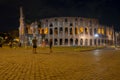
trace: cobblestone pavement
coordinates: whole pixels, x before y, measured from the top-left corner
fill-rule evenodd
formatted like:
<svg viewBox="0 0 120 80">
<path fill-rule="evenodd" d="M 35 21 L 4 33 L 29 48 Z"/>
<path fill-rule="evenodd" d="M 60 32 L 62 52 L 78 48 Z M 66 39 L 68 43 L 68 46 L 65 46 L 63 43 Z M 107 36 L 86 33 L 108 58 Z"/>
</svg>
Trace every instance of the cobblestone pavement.
<svg viewBox="0 0 120 80">
<path fill-rule="evenodd" d="M 73 52 L 65 51 L 67 52 L 61 51 L 54 51 L 51 53 L 49 53 L 49 49 L 41 49 L 37 50 L 37 54 L 33 54 L 31 49 L 18 48 L 14 49 L 6 48 L 0 48 L 0 80 L 120 80 L 120 51 L 118 50 L 98 50 L 83 52 Z"/>
</svg>

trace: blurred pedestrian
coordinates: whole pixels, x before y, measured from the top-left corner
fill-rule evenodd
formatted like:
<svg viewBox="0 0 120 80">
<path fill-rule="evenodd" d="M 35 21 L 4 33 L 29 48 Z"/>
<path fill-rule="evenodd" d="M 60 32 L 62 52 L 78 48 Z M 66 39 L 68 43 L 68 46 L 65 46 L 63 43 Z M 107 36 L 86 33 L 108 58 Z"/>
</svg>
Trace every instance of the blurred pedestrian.
<svg viewBox="0 0 120 80">
<path fill-rule="evenodd" d="M 50 52 L 52 52 L 52 46 L 53 42 L 52 44 L 52 39 L 50 39 L 49 44 Z"/>
<path fill-rule="evenodd" d="M 9 44 L 9 45 L 11 49 L 13 45 L 11 41 Z"/>
<path fill-rule="evenodd" d="M 21 41 L 19 44 L 19 47 L 21 47 Z"/>
<path fill-rule="evenodd" d="M 2 48 L 2 43 L 0 43 L 0 47 Z"/>
<path fill-rule="evenodd" d="M 32 39 L 33 47 L 33 53 L 36 53 L 37 44 L 37 40 L 35 36 L 33 40 Z"/>
</svg>

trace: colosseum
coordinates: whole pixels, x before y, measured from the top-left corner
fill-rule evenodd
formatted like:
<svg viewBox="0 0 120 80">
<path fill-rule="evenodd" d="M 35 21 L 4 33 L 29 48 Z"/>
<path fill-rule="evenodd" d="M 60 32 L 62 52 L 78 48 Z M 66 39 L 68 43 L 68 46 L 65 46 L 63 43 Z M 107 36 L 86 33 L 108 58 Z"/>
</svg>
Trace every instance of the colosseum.
<svg viewBox="0 0 120 80">
<path fill-rule="evenodd" d="M 42 19 L 38 22 L 34 22 L 30 24 L 26 24 L 24 20 L 23 14 L 21 8 L 20 17 L 20 21 L 19 34 L 20 42 L 24 45 L 32 45 L 32 39 L 36 36 L 38 41 L 38 45 L 43 45 L 41 44 L 47 45 L 49 44 L 49 40 L 52 39 L 53 43 L 53 46 L 97 46 L 95 45 L 100 46 L 113 45 L 114 43 L 114 30 L 113 26 L 108 26 L 100 25 L 98 19 L 85 18 L 79 17 L 60 17 L 48 18 Z"/>
</svg>

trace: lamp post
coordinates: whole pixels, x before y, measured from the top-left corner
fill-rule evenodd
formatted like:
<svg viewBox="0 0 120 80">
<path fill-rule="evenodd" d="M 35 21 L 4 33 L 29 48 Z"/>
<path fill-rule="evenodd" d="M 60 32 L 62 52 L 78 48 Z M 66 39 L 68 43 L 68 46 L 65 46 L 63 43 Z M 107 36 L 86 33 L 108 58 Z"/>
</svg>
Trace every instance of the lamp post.
<svg viewBox="0 0 120 80">
<path fill-rule="evenodd" d="M 96 38 L 100 37 L 99 36 L 98 34 L 95 34 L 94 37 Z M 96 40 L 96 49 L 98 44 L 97 42 L 97 39 Z"/>
</svg>

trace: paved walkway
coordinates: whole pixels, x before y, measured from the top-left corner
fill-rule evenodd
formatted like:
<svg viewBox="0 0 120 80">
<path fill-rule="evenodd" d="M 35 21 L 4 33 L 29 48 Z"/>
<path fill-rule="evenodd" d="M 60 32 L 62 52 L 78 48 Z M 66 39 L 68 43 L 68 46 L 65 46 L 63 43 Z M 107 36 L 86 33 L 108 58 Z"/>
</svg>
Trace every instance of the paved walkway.
<svg viewBox="0 0 120 80">
<path fill-rule="evenodd" d="M 35 54 L 32 54 L 32 50 L 30 49 L 26 49 L 22 48 L 18 49 L 3 48 L 2 50 L 0 47 L 0 80 L 120 80 L 120 51 L 118 50 L 98 50 L 86 52 L 82 52 L 58 51 L 53 51 L 53 53 L 49 53 L 49 50 L 47 49 L 43 49 L 36 51 L 39 53 Z"/>
</svg>

